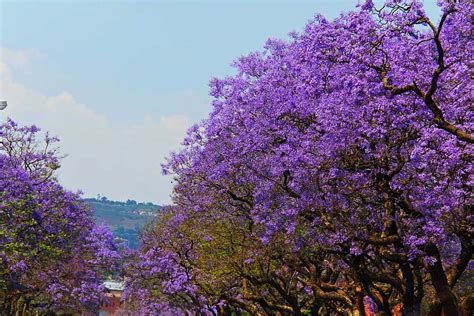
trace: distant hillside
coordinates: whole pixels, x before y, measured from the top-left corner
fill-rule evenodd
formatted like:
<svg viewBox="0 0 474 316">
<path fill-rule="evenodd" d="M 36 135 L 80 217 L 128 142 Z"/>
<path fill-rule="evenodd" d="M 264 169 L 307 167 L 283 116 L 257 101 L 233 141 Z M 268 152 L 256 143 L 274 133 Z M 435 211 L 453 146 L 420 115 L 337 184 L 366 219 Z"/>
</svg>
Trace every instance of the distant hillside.
<svg viewBox="0 0 474 316">
<path fill-rule="evenodd" d="M 161 206 L 150 203 L 138 203 L 132 199 L 125 202 L 111 201 L 104 197 L 99 197 L 97 198 L 87 198 L 83 200 L 90 205 L 95 219 L 98 224 L 105 223 L 109 226 L 114 235 L 119 238 L 127 241 L 130 248 L 136 249 L 138 246 L 138 238 L 141 228 L 144 224 L 153 220 L 156 214 L 161 208 Z"/>
</svg>

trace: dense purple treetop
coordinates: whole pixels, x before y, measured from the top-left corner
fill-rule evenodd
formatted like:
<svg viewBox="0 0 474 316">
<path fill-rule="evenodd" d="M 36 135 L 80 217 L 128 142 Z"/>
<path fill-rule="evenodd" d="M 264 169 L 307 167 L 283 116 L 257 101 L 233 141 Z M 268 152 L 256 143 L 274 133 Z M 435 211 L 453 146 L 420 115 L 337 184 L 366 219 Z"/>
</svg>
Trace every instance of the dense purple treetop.
<svg viewBox="0 0 474 316">
<path fill-rule="evenodd" d="M 431 296 L 434 302 L 430 308 L 444 311 L 445 315 L 461 315 L 469 299 L 461 299 L 456 286 L 472 259 L 473 157 L 474 131 L 472 61 L 474 46 L 472 39 L 474 9 L 471 1 L 439 1 L 442 12 L 439 21 L 432 21 L 425 14 L 421 1 L 390 0 L 379 9 L 367 0 L 355 11 L 344 14 L 332 21 L 317 15 L 301 33 L 293 33 L 291 41 L 269 40 L 263 50 L 236 60 L 236 76 L 210 81 L 214 107 L 208 119 L 190 129 L 181 152 L 172 154 L 164 168 L 164 173 L 174 175 L 176 182 L 174 193 L 175 215 L 163 220 L 169 227 L 150 234 L 152 248 L 145 246 L 139 260 L 151 271 L 167 272 L 167 277 L 147 275 L 149 288 L 140 282 L 141 291 L 161 305 L 180 295 L 201 295 L 214 305 L 225 304 L 257 314 L 289 310 L 296 315 L 310 309 L 315 315 L 323 312 L 362 313 L 364 299 L 386 314 L 399 305 L 407 314 L 416 313 L 425 298 Z M 250 226 L 245 233 L 257 250 L 269 251 L 283 270 L 274 269 L 263 279 L 249 272 L 246 263 L 253 267 L 254 254 L 249 253 L 243 264 L 232 268 L 237 271 L 230 296 L 210 291 L 206 286 L 213 285 L 214 279 L 201 277 L 214 266 L 199 264 L 205 239 L 192 231 L 192 225 L 224 240 L 214 226 L 205 224 L 210 216 L 216 225 L 235 221 L 237 227 Z M 297 298 L 280 292 L 283 305 L 278 307 L 260 290 L 264 284 L 277 292 L 282 273 L 294 269 L 298 282 L 292 284 Z M 308 296 L 326 303 L 309 308 Z M 179 276 L 186 264 L 192 270 L 185 279 Z M 277 243 L 286 250 L 276 258 L 274 247 Z M 174 281 L 172 297 L 166 282 Z M 228 260 L 225 253 L 208 254 Z M 160 297 L 150 289 L 158 285 Z M 173 246 L 172 241 L 181 241 L 181 248 Z M 329 270 L 335 277 L 325 282 Z M 207 304 L 194 304 L 196 311 Z M 194 285 L 194 293 L 189 293 L 190 284 Z"/>
<path fill-rule="evenodd" d="M 102 282 L 106 272 L 113 269 L 119 256 L 113 243 L 113 237 L 106 226 L 95 226 L 91 213 L 80 200 L 79 195 L 65 190 L 54 177 L 54 172 L 59 166 L 59 160 L 55 144 L 58 140 L 46 134 L 43 142 L 38 140 L 39 130 L 36 126 L 20 127 L 11 119 L 0 126 L 0 293 L 0 310 L 7 315 L 13 314 L 21 308 L 22 312 L 35 310 L 53 312 L 84 312 L 96 310 L 105 297 Z"/>
</svg>

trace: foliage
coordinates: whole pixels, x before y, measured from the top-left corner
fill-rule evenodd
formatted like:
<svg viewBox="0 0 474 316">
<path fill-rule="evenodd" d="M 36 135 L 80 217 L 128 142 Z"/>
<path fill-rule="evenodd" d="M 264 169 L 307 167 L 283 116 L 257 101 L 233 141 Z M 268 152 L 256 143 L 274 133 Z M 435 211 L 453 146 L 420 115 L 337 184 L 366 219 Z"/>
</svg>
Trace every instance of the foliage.
<svg viewBox="0 0 474 316">
<path fill-rule="evenodd" d="M 58 140 L 46 134 L 44 141 L 38 141 L 39 130 L 36 126 L 20 127 L 11 119 L 0 126 L 0 309 L 4 315 L 13 315 L 20 311 L 24 313 L 28 311 L 45 312 L 91 312 L 96 310 L 104 298 L 104 291 L 102 281 L 107 271 L 111 271 L 120 257 L 113 243 L 113 236 L 105 226 L 95 226 L 90 210 L 80 199 L 79 195 L 65 190 L 58 182 L 53 173 L 59 166 L 59 159 L 55 145 Z"/>
<path fill-rule="evenodd" d="M 389 316 L 396 308 L 407 314 L 416 314 L 421 310 L 448 315 L 463 315 L 473 298 L 464 298 L 455 286 L 469 268 L 472 256 L 473 160 L 474 126 L 472 107 L 473 4 L 469 1 L 440 1 L 442 15 L 436 24 L 427 17 L 420 1 L 389 0 L 381 9 L 368 0 L 355 11 L 343 14 L 331 22 L 317 15 L 300 34 L 293 34 L 290 42 L 269 39 L 263 52 L 253 53 L 236 61 L 237 75 L 211 81 L 213 109 L 208 119 L 190 129 L 182 151 L 172 154 L 163 171 L 175 176 L 174 203 L 157 225 L 145 232 L 142 249 L 130 263 L 128 287 L 129 299 L 138 309 L 156 311 L 165 306 L 178 312 L 191 311 L 219 314 L 244 311 L 251 314 L 342 314 L 363 315 L 368 308 Z"/>
<path fill-rule="evenodd" d="M 130 249 L 138 249 L 138 238 L 141 228 L 147 223 L 151 221 L 155 218 L 155 214 L 159 211 L 161 207 L 152 203 L 137 203 L 134 201 L 128 200 L 127 202 L 113 201 L 109 200 L 105 197 L 100 198 L 87 198 L 82 200 L 91 208 L 96 223 L 101 224 L 106 223 L 116 238 L 125 241 Z"/>
</svg>

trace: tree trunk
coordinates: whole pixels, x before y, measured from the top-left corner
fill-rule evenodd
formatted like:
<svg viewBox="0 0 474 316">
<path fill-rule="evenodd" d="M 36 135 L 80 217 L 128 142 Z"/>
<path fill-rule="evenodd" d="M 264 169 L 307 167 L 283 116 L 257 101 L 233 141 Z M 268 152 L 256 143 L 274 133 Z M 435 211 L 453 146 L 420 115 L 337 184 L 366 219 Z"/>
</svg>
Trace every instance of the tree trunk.
<svg viewBox="0 0 474 316">
<path fill-rule="evenodd" d="M 366 316 L 365 311 L 363 290 L 362 289 L 362 285 L 359 283 L 357 283 L 355 287 L 355 289 L 356 303 L 354 307 L 353 314 L 355 316 Z"/>
<path fill-rule="evenodd" d="M 442 266 L 441 259 L 439 252 L 437 248 L 434 244 L 430 244 L 426 246 L 427 254 L 436 258 L 436 262 L 432 265 L 427 265 L 427 269 L 431 277 L 431 280 L 436 292 L 437 296 L 440 301 L 441 305 L 444 315 L 455 316 L 463 316 L 462 310 L 459 306 L 457 297 L 455 295 L 452 291 L 447 279 L 446 274 Z"/>
<path fill-rule="evenodd" d="M 415 298 L 415 294 L 414 279 L 412 271 L 410 267 L 409 263 L 402 263 L 401 268 L 405 285 L 405 293 L 403 293 L 403 305 L 404 315 L 409 316 L 415 316 L 414 304 Z"/>
<path fill-rule="evenodd" d="M 27 314 L 29 306 L 29 302 L 30 301 L 26 300 L 23 305 L 22 312 L 21 316 L 22 315 L 23 316 L 27 316 Z"/>
</svg>

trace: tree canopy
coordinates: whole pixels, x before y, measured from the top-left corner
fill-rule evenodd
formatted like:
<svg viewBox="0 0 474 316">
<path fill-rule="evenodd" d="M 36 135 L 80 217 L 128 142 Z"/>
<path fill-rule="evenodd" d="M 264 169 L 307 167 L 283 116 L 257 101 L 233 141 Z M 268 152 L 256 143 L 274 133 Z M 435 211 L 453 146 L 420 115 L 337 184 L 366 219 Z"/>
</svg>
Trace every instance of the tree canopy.
<svg viewBox="0 0 474 316">
<path fill-rule="evenodd" d="M 59 165 L 57 139 L 46 134 L 43 140 L 39 139 L 40 131 L 36 126 L 20 127 L 11 119 L 0 126 L 0 315 L 26 315 L 31 312 L 52 313 L 70 313 L 77 312 L 88 313 L 96 311 L 103 301 L 105 293 L 102 283 L 106 273 L 112 272 L 120 256 L 113 242 L 113 236 L 106 226 L 96 226 L 90 211 L 80 199 L 79 195 L 66 190 L 58 182 L 54 174 Z"/>
<path fill-rule="evenodd" d="M 141 250 L 129 266 L 128 299 L 136 309 L 159 313 L 165 307 L 179 314 L 188 311 L 222 314 L 236 312 L 257 315 L 303 315 L 364 315 L 368 309 L 389 315 L 397 310 L 407 315 L 428 314 L 461 315 L 472 308 L 472 300 L 459 284 L 467 274 L 472 277 L 473 145 L 474 139 L 472 63 L 473 6 L 471 1 L 439 1 L 442 16 L 435 22 L 426 15 L 421 1 L 388 0 L 381 8 L 369 1 L 331 21 L 318 14 L 301 33 L 292 33 L 290 41 L 269 39 L 263 50 L 235 60 L 236 75 L 210 81 L 213 108 L 208 118 L 189 130 L 181 151 L 172 154 L 164 167 L 164 173 L 173 175 L 176 182 L 172 206 L 144 233 Z"/>
</svg>

